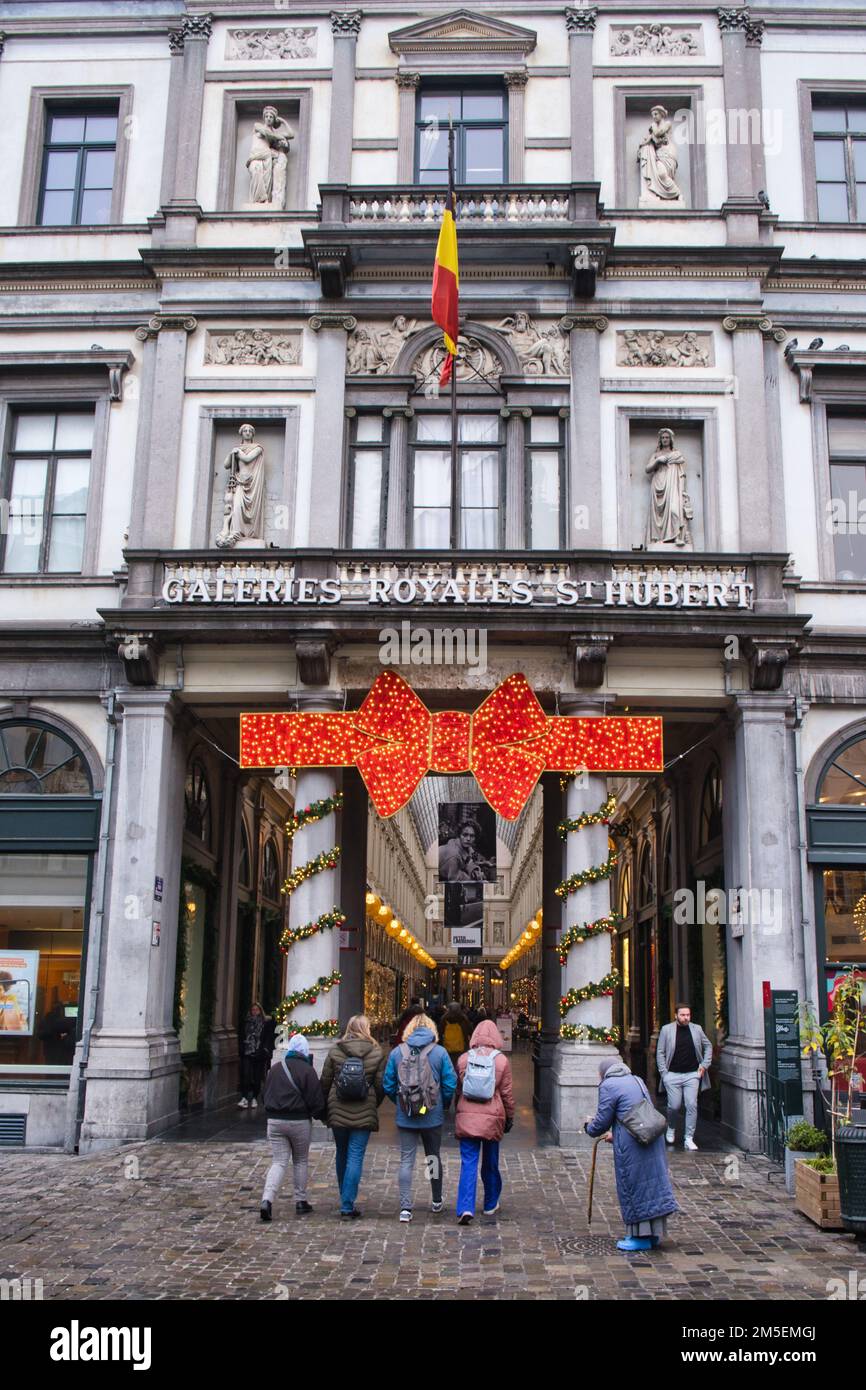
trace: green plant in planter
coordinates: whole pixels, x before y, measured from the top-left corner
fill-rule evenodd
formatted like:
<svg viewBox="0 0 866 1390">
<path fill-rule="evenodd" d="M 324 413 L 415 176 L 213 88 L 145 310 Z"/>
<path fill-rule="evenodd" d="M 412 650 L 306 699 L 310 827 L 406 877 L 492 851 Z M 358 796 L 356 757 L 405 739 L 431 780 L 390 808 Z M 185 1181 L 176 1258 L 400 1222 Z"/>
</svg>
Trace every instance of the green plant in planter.
<svg viewBox="0 0 866 1390">
<path fill-rule="evenodd" d="M 835 1162 L 836 1133 L 839 1126 L 851 1123 L 855 1078 L 860 1079 L 856 1063 L 866 1048 L 866 1015 L 863 996 L 866 985 L 862 973 L 851 971 L 836 985 L 832 1013 L 826 1023 L 819 1024 L 812 1004 L 805 1000 L 800 1009 L 800 1029 L 803 1055 L 824 1055 L 831 1083 L 832 1153 Z M 839 1106 L 840 1093 L 845 1093 L 845 1106 Z"/>
<path fill-rule="evenodd" d="M 836 1167 L 834 1159 L 829 1155 L 821 1155 L 817 1157 L 803 1160 L 803 1164 L 824 1175 L 836 1175 Z"/>
<path fill-rule="evenodd" d="M 794 1123 L 787 1132 L 786 1139 L 786 1147 L 793 1152 L 823 1153 L 827 1145 L 827 1137 L 824 1132 L 805 1120 L 801 1120 Z"/>
</svg>

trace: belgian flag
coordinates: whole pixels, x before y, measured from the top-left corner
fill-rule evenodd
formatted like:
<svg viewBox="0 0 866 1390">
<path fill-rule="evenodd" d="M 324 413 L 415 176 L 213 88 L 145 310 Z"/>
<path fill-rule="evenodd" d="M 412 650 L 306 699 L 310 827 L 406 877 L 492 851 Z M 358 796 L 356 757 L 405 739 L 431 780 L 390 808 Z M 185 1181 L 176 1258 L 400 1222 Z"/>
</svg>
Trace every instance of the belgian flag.
<svg viewBox="0 0 866 1390">
<path fill-rule="evenodd" d="M 458 252 L 455 214 L 456 208 L 453 161 L 453 128 L 449 133 L 448 202 L 443 215 L 434 264 L 431 309 L 432 320 L 443 329 L 446 354 L 440 376 L 440 387 L 444 387 L 450 379 L 456 354 L 459 329 L 458 288 Z"/>
</svg>

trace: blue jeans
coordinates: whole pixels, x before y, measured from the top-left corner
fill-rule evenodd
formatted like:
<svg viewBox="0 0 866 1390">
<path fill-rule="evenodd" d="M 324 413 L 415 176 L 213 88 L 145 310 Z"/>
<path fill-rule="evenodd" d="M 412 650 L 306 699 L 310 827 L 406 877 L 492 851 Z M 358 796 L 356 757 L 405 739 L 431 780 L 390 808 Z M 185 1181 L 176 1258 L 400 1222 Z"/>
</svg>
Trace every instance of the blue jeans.
<svg viewBox="0 0 866 1390">
<path fill-rule="evenodd" d="M 490 1210 L 497 1205 L 502 1189 L 502 1181 L 499 1170 L 499 1142 L 460 1138 L 461 1165 L 457 1198 L 457 1214 L 475 1213 L 479 1155 L 481 1159 L 481 1174 L 484 1196 L 484 1210 Z"/>
<path fill-rule="evenodd" d="M 371 1130 L 359 1130 L 334 1126 L 333 1131 L 336 1149 L 336 1172 L 341 1201 L 341 1212 L 348 1213 L 353 1210 L 362 1174 L 364 1158 Z"/>
</svg>

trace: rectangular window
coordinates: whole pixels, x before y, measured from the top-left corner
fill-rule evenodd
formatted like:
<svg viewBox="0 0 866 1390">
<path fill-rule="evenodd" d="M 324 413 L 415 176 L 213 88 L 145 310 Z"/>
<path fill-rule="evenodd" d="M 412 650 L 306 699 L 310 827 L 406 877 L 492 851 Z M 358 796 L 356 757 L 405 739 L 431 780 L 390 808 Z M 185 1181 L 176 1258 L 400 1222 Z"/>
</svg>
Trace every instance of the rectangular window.
<svg viewBox="0 0 866 1390">
<path fill-rule="evenodd" d="M 840 99 L 820 99 L 813 97 L 812 119 L 815 161 L 818 220 L 833 222 L 866 222 L 866 102 L 846 102 Z"/>
<path fill-rule="evenodd" d="M 420 184 L 448 184 L 448 133 L 450 120 L 455 132 L 455 181 L 459 184 L 501 184 L 506 181 L 507 121 L 505 92 L 498 87 L 469 87 L 444 90 L 425 89 L 419 93 L 416 109 L 416 146 L 415 179 Z"/>
<path fill-rule="evenodd" d="M 866 580 L 866 415 L 834 415 L 828 415 L 828 430 L 831 510 L 836 576 L 839 580 Z"/>
<path fill-rule="evenodd" d="M 348 543 L 354 549 L 378 549 L 384 542 L 387 498 L 387 465 L 388 431 L 387 422 L 379 415 L 357 415 L 350 421 L 350 486 L 348 516 Z"/>
<path fill-rule="evenodd" d="M 3 545 L 2 570 L 6 574 L 71 573 L 81 572 L 90 474 L 94 417 L 92 411 L 63 411 L 59 412 L 22 412 L 13 418 L 12 443 L 6 462 L 4 495 L 6 499 L 7 524 L 0 539 Z"/>
<path fill-rule="evenodd" d="M 432 414 L 415 416 L 412 446 L 412 489 L 411 544 L 422 549 L 494 549 L 502 543 L 500 506 L 504 442 L 501 416 L 497 415 L 466 414 L 459 417 L 458 427 L 456 476 L 452 476 L 450 415 Z"/>
<path fill-rule="evenodd" d="M 118 126 L 118 105 L 114 104 L 101 106 L 49 106 L 47 110 L 41 184 L 37 223 L 46 226 L 106 224 L 110 222 Z"/>
<path fill-rule="evenodd" d="M 564 544 L 564 470 L 565 466 L 564 433 L 565 421 L 557 415 L 534 414 L 528 424 L 526 446 L 527 543 L 529 549 L 544 550 L 559 550 Z"/>
</svg>

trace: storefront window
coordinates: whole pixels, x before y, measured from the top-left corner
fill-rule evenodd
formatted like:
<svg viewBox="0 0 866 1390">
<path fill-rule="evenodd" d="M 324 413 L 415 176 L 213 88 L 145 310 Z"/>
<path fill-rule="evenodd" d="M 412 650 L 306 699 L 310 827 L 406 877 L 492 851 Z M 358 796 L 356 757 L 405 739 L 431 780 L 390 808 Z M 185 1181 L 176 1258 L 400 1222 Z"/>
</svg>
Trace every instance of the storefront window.
<svg viewBox="0 0 866 1390">
<path fill-rule="evenodd" d="M 197 1052 L 201 1010 L 202 976 L 206 906 L 206 891 L 200 885 L 187 881 L 183 883 L 184 904 L 185 908 L 178 928 L 185 933 L 185 964 L 180 989 L 180 1020 L 179 1037 L 181 1053 L 186 1054 Z"/>
<path fill-rule="evenodd" d="M 821 804 L 846 805 L 866 808 L 866 739 L 860 739 L 844 748 L 834 758 L 825 773 L 820 790 L 819 800 Z"/>
<path fill-rule="evenodd" d="M 7 1071 L 56 1068 L 67 1072 L 71 1066 L 75 1045 L 81 982 L 81 963 L 89 861 L 87 856 L 63 854 L 5 854 L 0 854 L 0 1074 Z"/>
</svg>

